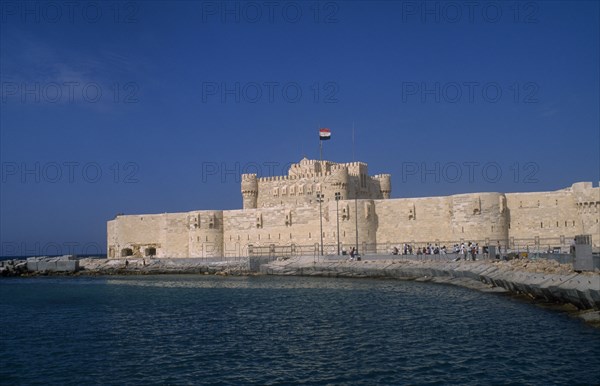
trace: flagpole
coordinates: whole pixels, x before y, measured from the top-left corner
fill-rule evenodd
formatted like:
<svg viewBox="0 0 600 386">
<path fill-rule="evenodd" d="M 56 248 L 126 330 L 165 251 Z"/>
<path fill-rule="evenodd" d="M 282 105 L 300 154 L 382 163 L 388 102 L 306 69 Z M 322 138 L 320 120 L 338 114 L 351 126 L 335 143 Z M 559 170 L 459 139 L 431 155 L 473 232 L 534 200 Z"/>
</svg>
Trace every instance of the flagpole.
<svg viewBox="0 0 600 386">
<path fill-rule="evenodd" d="M 321 138 L 319 133 L 319 158 L 321 161 L 322 157 L 322 143 Z M 321 126 L 319 121 L 318 124 L 317 131 L 318 129 L 320 133 L 320 131 Z"/>
<path fill-rule="evenodd" d="M 321 189 L 317 195 L 317 200 L 319 204 L 319 209 L 320 231 L 320 256 L 323 256 L 323 235 L 322 212 L 322 204 L 324 197 Z M 323 177 L 324 173 L 322 159 L 322 147 L 323 140 L 321 137 L 321 133 L 319 128 L 319 133 L 320 155 L 320 160 L 319 167 L 321 175 L 321 179 Z"/>
<path fill-rule="evenodd" d="M 352 160 L 355 161 L 355 133 L 354 122 L 353 120 L 352 133 Z"/>
<path fill-rule="evenodd" d="M 319 138 L 320 148 L 320 160 L 322 163 L 322 146 L 323 148 L 322 144 L 324 142 L 320 139 L 322 138 Z"/>
</svg>

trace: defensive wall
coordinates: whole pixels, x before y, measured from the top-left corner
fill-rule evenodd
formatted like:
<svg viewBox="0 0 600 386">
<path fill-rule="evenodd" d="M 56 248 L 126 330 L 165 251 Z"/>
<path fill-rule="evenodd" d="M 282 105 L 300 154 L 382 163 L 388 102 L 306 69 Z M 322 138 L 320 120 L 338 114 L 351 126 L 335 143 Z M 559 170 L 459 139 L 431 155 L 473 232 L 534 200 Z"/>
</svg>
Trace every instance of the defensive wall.
<svg viewBox="0 0 600 386">
<path fill-rule="evenodd" d="M 338 225 L 340 248 L 348 249 L 358 243 L 360 251 L 366 245 L 398 246 L 405 242 L 418 247 L 430 242 L 450 247 L 456 243 L 472 241 L 484 245 L 495 245 L 499 242 L 505 248 L 534 247 L 567 249 L 576 234 L 591 234 L 594 248 L 598 248 L 600 240 L 600 189 L 587 182 L 576 183 L 565 189 L 549 192 L 515 193 L 475 193 L 438 197 L 389 199 L 391 183 L 389 174 L 368 176 L 367 164 L 359 162 L 343 164 L 303 159 L 300 163 L 292 165 L 287 176 L 263 177 L 248 174 L 242 176 L 243 210 L 214 210 L 144 215 L 119 215 L 107 224 L 108 258 L 155 256 L 174 258 L 195 257 L 248 256 L 255 247 L 286 246 L 292 253 L 297 248 L 319 250 L 321 222 L 326 255 L 337 253 Z"/>
</svg>

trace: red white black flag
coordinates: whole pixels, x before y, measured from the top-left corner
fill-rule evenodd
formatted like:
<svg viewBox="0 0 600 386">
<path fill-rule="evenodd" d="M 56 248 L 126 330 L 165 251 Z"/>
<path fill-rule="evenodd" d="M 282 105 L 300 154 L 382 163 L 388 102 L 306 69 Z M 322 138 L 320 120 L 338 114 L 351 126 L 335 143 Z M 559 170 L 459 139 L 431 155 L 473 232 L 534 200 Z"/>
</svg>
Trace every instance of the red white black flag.
<svg viewBox="0 0 600 386">
<path fill-rule="evenodd" d="M 326 128 L 322 128 L 320 129 L 319 130 L 319 136 L 320 140 L 329 140 L 331 137 L 331 133 L 330 129 Z"/>
</svg>

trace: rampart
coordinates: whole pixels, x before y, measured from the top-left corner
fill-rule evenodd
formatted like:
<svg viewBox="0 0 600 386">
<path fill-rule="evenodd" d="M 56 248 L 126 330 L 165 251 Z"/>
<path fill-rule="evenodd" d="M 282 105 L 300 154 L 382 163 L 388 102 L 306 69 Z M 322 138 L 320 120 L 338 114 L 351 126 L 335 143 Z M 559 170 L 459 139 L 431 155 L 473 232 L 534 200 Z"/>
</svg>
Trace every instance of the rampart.
<svg viewBox="0 0 600 386">
<path fill-rule="evenodd" d="M 313 246 L 316 252 L 321 242 L 321 221 L 326 254 L 336 254 L 339 236 L 340 249 L 374 244 L 390 246 L 405 243 L 413 245 L 436 243 L 450 247 L 454 244 L 469 241 L 485 245 L 501 245 L 506 248 L 518 248 L 522 245 L 566 249 L 576 234 L 591 234 L 594 248 L 598 248 L 600 239 L 600 189 L 588 182 L 576 183 L 568 188 L 551 192 L 513 193 L 474 193 L 439 197 L 390 199 L 392 179 L 386 173 L 369 177 L 367 164 L 359 162 L 342 164 L 305 159 L 291 166 L 287 176 L 264 177 L 248 174 L 242 175 L 243 210 L 199 211 L 145 215 L 120 215 L 107 223 L 108 258 L 153 256 L 174 258 L 193 257 L 248 256 L 255 247 L 286 246 L 293 250 L 300 247 Z"/>
</svg>

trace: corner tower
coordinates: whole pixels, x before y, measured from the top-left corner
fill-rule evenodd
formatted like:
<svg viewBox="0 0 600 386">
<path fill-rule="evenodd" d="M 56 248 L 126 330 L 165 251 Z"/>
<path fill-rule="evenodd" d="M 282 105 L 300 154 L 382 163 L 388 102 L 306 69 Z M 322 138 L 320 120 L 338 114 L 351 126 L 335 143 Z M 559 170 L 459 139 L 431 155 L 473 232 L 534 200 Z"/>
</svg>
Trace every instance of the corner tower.
<svg viewBox="0 0 600 386">
<path fill-rule="evenodd" d="M 379 189 L 383 199 L 389 199 L 391 194 L 391 175 L 389 174 L 381 174 L 373 176 L 373 180 L 374 179 L 379 182 Z"/>
<path fill-rule="evenodd" d="M 243 209 L 253 209 L 257 208 L 258 186 L 257 174 L 242 174 L 241 189 L 243 200 Z"/>
</svg>

